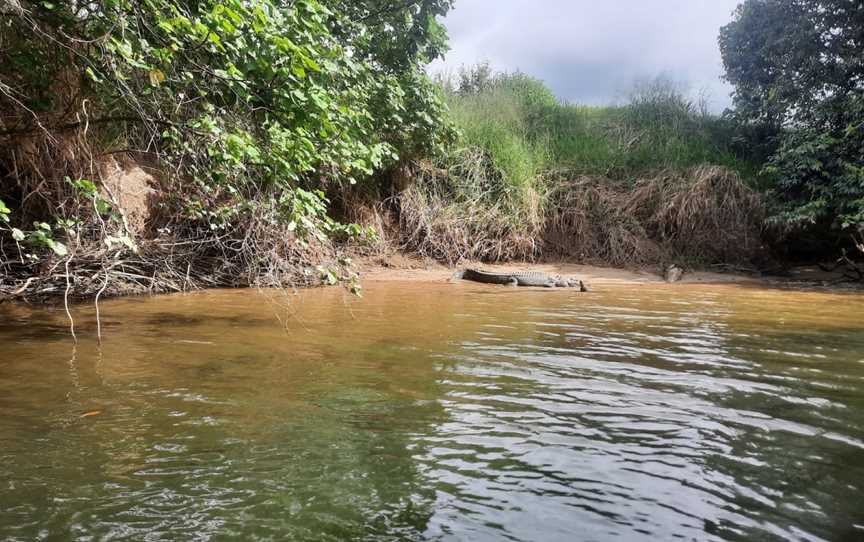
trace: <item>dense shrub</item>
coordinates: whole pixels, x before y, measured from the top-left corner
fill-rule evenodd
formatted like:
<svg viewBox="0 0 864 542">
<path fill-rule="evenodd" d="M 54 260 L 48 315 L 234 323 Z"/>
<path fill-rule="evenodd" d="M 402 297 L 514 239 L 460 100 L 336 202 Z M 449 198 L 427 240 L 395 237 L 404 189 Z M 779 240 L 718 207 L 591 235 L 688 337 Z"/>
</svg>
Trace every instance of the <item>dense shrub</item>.
<svg viewBox="0 0 864 542">
<path fill-rule="evenodd" d="M 239 239 L 270 224 L 276 237 L 296 236 L 299 242 L 354 234 L 328 217 L 327 193 L 365 180 L 398 160 L 437 152 L 452 136 L 438 88 L 431 83 L 422 68 L 445 48 L 446 35 L 435 19 L 448 11 L 450 0 L 426 0 L 396 5 L 378 0 L 122 0 L 57 2 L 17 0 L 0 4 L 0 241 L 7 270 L 30 273 L 48 248 L 96 244 L 72 253 L 89 255 L 108 238 L 130 237 L 100 183 L 106 157 L 124 155 L 153 164 L 160 173 L 160 220 L 150 226 L 186 246 L 191 241 L 246 271 L 256 258 L 247 254 L 243 263 L 232 257 L 247 248 L 226 250 L 223 240 Z M 134 241 L 107 248 L 132 251 Z M 91 202 L 98 196 L 104 202 L 96 212 Z M 17 257 L 21 248 L 31 259 Z"/>
<path fill-rule="evenodd" d="M 845 0 L 747 0 L 737 8 L 732 22 L 721 29 L 720 42 L 727 78 L 735 87 L 735 114 L 744 135 L 756 135 L 751 140 L 756 146 L 765 144 L 765 133 L 773 133 L 767 169 L 774 179 L 772 222 L 820 241 L 812 255 L 818 256 L 837 251 L 837 241 L 852 249 L 856 232 L 864 235 L 864 64 L 861 60 L 864 56 L 864 3 Z"/>
</svg>

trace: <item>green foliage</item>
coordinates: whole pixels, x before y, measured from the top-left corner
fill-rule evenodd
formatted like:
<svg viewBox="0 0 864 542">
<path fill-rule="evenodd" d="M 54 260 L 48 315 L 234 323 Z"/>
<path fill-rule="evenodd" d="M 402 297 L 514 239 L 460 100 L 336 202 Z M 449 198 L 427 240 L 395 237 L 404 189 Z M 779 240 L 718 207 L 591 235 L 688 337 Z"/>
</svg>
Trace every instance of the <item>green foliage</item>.
<svg viewBox="0 0 864 542">
<path fill-rule="evenodd" d="M 95 212 L 101 215 L 106 215 L 110 213 L 112 209 L 110 202 L 103 197 L 99 192 L 96 184 L 92 181 L 85 179 L 77 179 L 73 181 L 67 177 L 66 181 L 72 185 L 81 196 L 93 203 L 93 208 Z"/>
<path fill-rule="evenodd" d="M 27 260 L 31 262 L 40 262 L 40 251 L 49 250 L 59 257 L 66 257 L 69 253 L 69 248 L 60 238 L 68 239 L 73 238 L 81 231 L 82 225 L 90 218 L 83 210 L 87 206 L 81 206 L 77 218 L 68 218 L 52 217 L 53 224 L 42 221 L 33 222 L 33 229 L 25 230 L 15 227 L 0 227 L 0 231 L 7 230 L 15 242 L 29 247 L 33 251 L 26 254 Z M 95 183 L 86 179 L 71 179 L 67 177 L 64 181 L 74 188 L 76 196 L 92 205 L 92 213 L 99 217 L 104 229 L 103 241 L 109 249 L 124 248 L 136 252 L 138 248 L 135 242 L 125 228 L 122 217 L 100 193 Z M 10 224 L 9 215 L 10 211 L 0 200 L 0 221 Z"/>
<path fill-rule="evenodd" d="M 449 92 L 451 112 L 462 135 L 461 145 L 483 148 L 501 177 L 514 187 L 531 183 L 540 176 L 564 172 L 577 175 L 600 175 L 622 180 L 630 180 L 663 169 L 684 169 L 707 163 L 728 166 L 751 177 L 757 168 L 734 150 L 731 122 L 709 115 L 703 107 L 685 98 L 683 91 L 668 79 L 658 78 L 635 87 L 629 102 L 620 107 L 590 107 L 560 102 L 542 82 L 520 73 L 493 74 L 486 64 L 462 70 L 457 81 L 443 81 Z"/>
<path fill-rule="evenodd" d="M 541 81 L 521 73 L 493 73 L 487 64 L 462 69 L 456 78 L 440 80 L 460 135 L 459 142 L 436 160 L 422 163 L 415 172 L 420 182 L 401 193 L 399 217 L 403 232 L 402 244 L 430 257 L 455 262 L 467 258 L 497 261 L 518 258 L 529 259 L 556 251 L 581 257 L 598 257 L 615 264 L 656 261 L 659 253 L 645 253 L 665 241 L 645 230 L 650 220 L 633 213 L 659 208 L 661 203 L 694 187 L 694 197 L 681 197 L 696 218 L 705 219 L 696 230 L 702 238 L 700 249 L 722 237 L 725 241 L 734 236 L 716 232 L 729 208 L 737 206 L 739 194 L 751 195 L 737 175 L 722 167 L 702 168 L 707 164 L 726 166 L 751 178 L 758 167 L 736 153 L 730 122 L 710 115 L 704 109 L 686 98 L 682 90 L 663 77 L 637 87 L 628 103 L 615 107 L 589 107 L 560 102 Z M 663 185 L 668 178 L 682 179 L 675 190 L 648 189 Z M 717 201 L 717 213 L 710 206 Z M 758 205 L 741 206 L 752 210 Z"/>
<path fill-rule="evenodd" d="M 60 110 L 64 96 L 57 94 L 57 83 L 71 81 L 80 119 L 84 115 L 107 145 L 124 137 L 139 148 L 154 151 L 173 173 L 170 204 L 183 220 L 202 221 L 217 231 L 254 213 L 265 213 L 303 232 L 327 233 L 325 198 L 320 190 L 361 182 L 401 158 L 440 151 L 454 136 L 439 92 L 426 76 L 422 67 L 446 48 L 446 34 L 436 19 L 448 11 L 451 0 L 423 0 L 401 4 L 377 0 L 208 0 L 193 2 L 182 0 L 110 0 L 91 4 L 22 2 L 22 12 L 5 18 L 0 29 L 0 84 L 10 92 L 0 95 L 0 109 L 13 111 L 22 122 L 29 122 L 29 111 L 47 116 Z M 76 180 L 78 192 L 96 194 L 95 187 Z M 102 199 L 92 199 L 99 213 L 107 212 Z"/>
<path fill-rule="evenodd" d="M 34 222 L 32 230 L 26 231 L 10 225 L 11 209 L 0 199 L 0 231 L 8 231 L 16 244 L 24 243 L 37 250 L 42 249 L 51 249 L 57 256 L 64 257 L 69 253 L 66 245 L 55 238 L 55 231 L 67 228 L 71 225 L 61 221 L 54 227 L 46 222 Z M 27 258 L 32 261 L 38 261 L 38 255 L 27 253 Z"/>
<path fill-rule="evenodd" d="M 341 283 L 345 284 L 350 292 L 357 297 L 362 297 L 362 287 L 359 274 L 353 270 L 353 263 L 350 258 L 344 257 L 339 260 L 338 265 L 319 265 L 315 266 L 314 270 L 317 274 L 319 279 L 323 284 L 330 285 L 335 285 Z"/>
<path fill-rule="evenodd" d="M 452 8 L 453 0 L 416 0 L 405 2 L 395 2 L 391 0 L 326 0 L 327 5 L 335 12 L 343 15 L 334 30 L 333 34 L 352 44 L 355 58 L 379 66 L 388 73 L 401 73 L 414 70 L 418 66 L 423 66 L 442 55 L 448 49 L 446 29 L 436 19 L 442 17 Z"/>
<path fill-rule="evenodd" d="M 8 224 L 10 220 L 11 209 L 8 208 L 1 198 L 0 201 L 0 222 Z"/>
<path fill-rule="evenodd" d="M 525 110 L 518 97 L 504 89 L 495 88 L 478 95 L 472 95 L 456 98 L 451 104 L 451 111 L 462 135 L 461 144 L 484 149 L 488 154 L 496 175 L 501 177 L 508 185 L 515 187 L 531 182 L 543 169 L 547 159 L 545 148 L 533 140 Z"/>
<path fill-rule="evenodd" d="M 25 239 L 20 232 L 18 236 L 27 241 L 33 248 L 47 248 L 53 251 L 57 256 L 64 257 L 68 254 L 68 247 L 63 243 L 54 239 L 54 229 L 50 224 L 43 222 L 36 222 L 32 231 L 28 232 Z"/>
<path fill-rule="evenodd" d="M 728 80 L 735 85 L 736 116 L 744 127 L 767 126 L 777 134 L 777 142 L 766 169 L 777 181 L 774 192 L 776 203 L 774 220 L 781 224 L 835 234 L 864 228 L 864 63 L 864 41 L 860 38 L 864 24 L 864 4 L 842 0 L 819 0 L 808 2 L 789 0 L 747 0 L 737 10 L 733 21 L 721 30 L 720 43 Z"/>
</svg>

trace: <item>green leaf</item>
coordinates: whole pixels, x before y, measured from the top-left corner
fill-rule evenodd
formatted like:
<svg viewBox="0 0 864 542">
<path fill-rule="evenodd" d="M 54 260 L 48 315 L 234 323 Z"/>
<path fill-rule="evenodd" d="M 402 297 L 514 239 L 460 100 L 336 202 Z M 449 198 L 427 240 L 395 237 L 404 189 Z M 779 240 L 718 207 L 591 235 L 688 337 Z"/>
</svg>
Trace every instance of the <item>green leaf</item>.
<svg viewBox="0 0 864 542">
<path fill-rule="evenodd" d="M 62 257 L 68 255 L 68 249 L 65 244 L 58 241 L 48 239 L 48 245 L 57 255 Z"/>
<path fill-rule="evenodd" d="M 98 189 L 94 182 L 87 179 L 78 179 L 72 182 L 73 186 L 81 192 L 90 197 L 97 193 Z"/>
<path fill-rule="evenodd" d="M 111 207 L 110 203 L 101 197 L 97 197 L 94 201 L 94 206 L 98 214 L 103 215 L 107 214 L 111 211 Z"/>
<path fill-rule="evenodd" d="M 25 237 L 25 233 L 21 230 L 17 228 L 13 228 L 12 231 L 12 236 L 15 241 L 20 242 L 24 240 L 26 236 Z"/>
<path fill-rule="evenodd" d="M 304 79 L 306 76 L 306 72 L 302 65 L 296 63 L 292 63 L 291 68 L 293 74 L 300 79 Z"/>
<path fill-rule="evenodd" d="M 88 66 L 85 70 L 85 72 L 89 78 L 93 81 L 97 83 L 102 83 L 103 81 L 94 71 L 91 67 Z"/>
<path fill-rule="evenodd" d="M 305 55 L 302 55 L 301 58 L 303 62 L 307 68 L 313 71 L 320 72 L 321 68 L 319 64 L 313 59 Z"/>
</svg>

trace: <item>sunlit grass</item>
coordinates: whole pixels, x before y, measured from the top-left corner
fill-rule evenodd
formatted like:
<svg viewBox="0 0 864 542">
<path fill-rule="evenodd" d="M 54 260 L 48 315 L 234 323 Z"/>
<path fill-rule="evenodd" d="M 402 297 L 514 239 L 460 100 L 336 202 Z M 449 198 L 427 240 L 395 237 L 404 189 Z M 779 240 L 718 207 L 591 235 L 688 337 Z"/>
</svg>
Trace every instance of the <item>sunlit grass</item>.
<svg viewBox="0 0 864 542">
<path fill-rule="evenodd" d="M 561 102 L 539 81 L 522 74 L 497 74 L 462 84 L 451 83 L 448 97 L 453 117 L 462 134 L 461 145 L 478 147 L 487 151 L 507 182 L 512 185 L 532 182 L 538 176 L 551 172 L 579 175 L 599 175 L 618 180 L 634 179 L 664 169 L 680 170 L 705 164 L 722 165 L 737 171 L 746 177 L 753 173 L 754 167 L 734 155 L 730 128 L 723 119 L 709 114 L 663 79 L 636 89 L 628 103 L 618 106 L 595 107 Z"/>
</svg>

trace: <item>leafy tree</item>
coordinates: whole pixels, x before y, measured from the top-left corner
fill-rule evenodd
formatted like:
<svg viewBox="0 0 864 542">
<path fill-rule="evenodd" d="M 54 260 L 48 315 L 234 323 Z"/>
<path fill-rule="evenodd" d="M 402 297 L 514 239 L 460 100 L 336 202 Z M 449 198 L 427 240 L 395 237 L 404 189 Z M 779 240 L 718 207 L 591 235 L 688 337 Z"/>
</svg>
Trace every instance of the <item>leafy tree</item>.
<svg viewBox="0 0 864 542">
<path fill-rule="evenodd" d="M 404 2 L 377 0 L 108 0 L 101 2 L 0 1 L 0 142 L 45 130 L 49 134 L 85 133 L 105 151 L 128 147 L 157 154 L 172 176 L 171 204 L 186 220 L 199 221 L 217 229 L 236 223 L 251 213 L 269 215 L 273 221 L 326 233 L 332 224 L 326 217 L 323 190 L 360 182 L 403 156 L 431 151 L 452 137 L 439 94 L 422 69 L 425 63 L 443 53 L 447 35 L 435 18 L 447 13 L 451 0 L 415 0 Z M 10 143 L 7 154 L 0 150 L 0 174 L 13 151 Z M 42 172 L 61 180 L 66 171 Z M 17 198 L 0 191 L 11 203 Z"/>
<path fill-rule="evenodd" d="M 344 40 L 350 41 L 356 47 L 356 56 L 375 63 L 389 73 L 396 73 L 417 68 L 441 56 L 447 49 L 447 36 L 445 28 L 436 19 L 445 15 L 453 5 L 453 0 L 327 0 L 334 10 L 344 14 L 336 34 Z"/>
<path fill-rule="evenodd" d="M 864 228 L 864 4 L 858 0 L 747 0 L 736 9 L 733 21 L 721 29 L 719 41 L 728 79 L 735 87 L 734 99 L 735 115 L 747 128 L 762 127 L 761 134 L 774 133 L 778 138 L 766 169 L 777 178 L 775 194 L 778 204 L 775 220 L 781 224 L 836 234 Z"/>
</svg>

